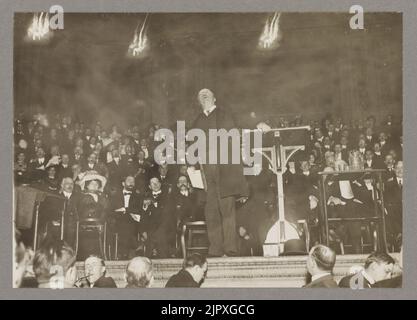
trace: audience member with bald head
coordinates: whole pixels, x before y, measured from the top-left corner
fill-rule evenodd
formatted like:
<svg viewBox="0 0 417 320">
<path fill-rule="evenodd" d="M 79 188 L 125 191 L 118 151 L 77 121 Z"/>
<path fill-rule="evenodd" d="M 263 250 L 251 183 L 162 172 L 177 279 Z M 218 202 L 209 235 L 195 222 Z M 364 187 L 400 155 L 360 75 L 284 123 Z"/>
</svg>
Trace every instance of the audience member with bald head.
<svg viewBox="0 0 417 320">
<path fill-rule="evenodd" d="M 337 288 L 338 286 L 336 282 L 333 278 L 332 272 L 336 261 L 336 255 L 334 251 L 330 248 L 326 246 L 322 245 L 316 245 L 310 250 L 309 255 L 307 259 L 307 270 L 311 277 L 311 282 L 304 287 L 309 288 Z"/>
<path fill-rule="evenodd" d="M 84 267 L 85 271 L 85 275 L 88 282 L 88 286 L 91 288 L 117 288 L 116 284 L 113 278 L 104 276 L 106 275 L 106 267 L 104 261 L 100 258 L 96 256 L 89 256 L 85 261 Z"/>
<path fill-rule="evenodd" d="M 152 284 L 154 279 L 153 274 L 153 268 L 151 260 L 145 257 L 134 257 L 128 264 L 126 268 L 125 277 L 127 284 L 126 288 L 143 288 L 150 287 Z"/>
</svg>

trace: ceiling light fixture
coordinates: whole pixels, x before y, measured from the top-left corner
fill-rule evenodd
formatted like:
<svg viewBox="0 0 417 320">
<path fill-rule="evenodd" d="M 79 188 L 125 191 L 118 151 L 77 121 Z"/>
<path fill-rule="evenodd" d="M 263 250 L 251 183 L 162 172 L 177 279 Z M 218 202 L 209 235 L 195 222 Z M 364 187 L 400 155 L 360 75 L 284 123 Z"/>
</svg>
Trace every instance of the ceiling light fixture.
<svg viewBox="0 0 417 320">
<path fill-rule="evenodd" d="M 272 49 L 276 48 L 280 46 L 280 40 L 282 39 L 282 35 L 279 24 L 280 20 L 281 13 L 275 12 L 271 20 L 268 16 L 263 31 L 259 39 L 258 45 L 260 49 Z"/>
</svg>

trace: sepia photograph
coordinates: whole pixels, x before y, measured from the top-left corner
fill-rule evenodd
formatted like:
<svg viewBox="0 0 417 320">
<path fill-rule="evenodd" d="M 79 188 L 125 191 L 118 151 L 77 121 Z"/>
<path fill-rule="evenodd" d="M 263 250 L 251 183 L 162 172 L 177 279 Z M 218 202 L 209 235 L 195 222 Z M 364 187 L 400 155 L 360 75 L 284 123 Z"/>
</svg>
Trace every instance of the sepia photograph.
<svg viewBox="0 0 417 320">
<path fill-rule="evenodd" d="M 67 12 L 58 4 L 37 12 L 15 12 L 13 18 L 13 224 L 13 288 L 267 288 L 313 288 L 346 289 L 401 288 L 403 263 L 403 14 L 399 12 L 367 12 L 359 4 L 343 12 L 168 12 Z"/>
</svg>

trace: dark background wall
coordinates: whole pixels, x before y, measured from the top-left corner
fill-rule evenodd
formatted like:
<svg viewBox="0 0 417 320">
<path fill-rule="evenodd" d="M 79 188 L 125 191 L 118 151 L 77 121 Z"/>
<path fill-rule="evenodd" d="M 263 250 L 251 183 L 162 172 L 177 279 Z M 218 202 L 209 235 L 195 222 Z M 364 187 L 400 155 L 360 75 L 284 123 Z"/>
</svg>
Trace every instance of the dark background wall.
<svg viewBox="0 0 417 320">
<path fill-rule="evenodd" d="M 348 120 L 374 114 L 379 120 L 390 112 L 401 117 L 402 111 L 402 15 L 395 13 L 365 13 L 365 30 L 349 30 L 349 15 L 330 13 L 283 13 L 280 22 L 283 37 L 280 48 L 269 52 L 257 50 L 257 43 L 268 13 L 245 14 L 150 14 L 147 33 L 151 45 L 148 56 L 142 59 L 127 58 L 126 53 L 136 25 L 144 19 L 145 14 L 65 14 L 64 30 L 55 31 L 52 39 L 46 44 L 25 42 L 24 37 L 33 14 L 19 12 L 15 15 L 14 86 L 15 107 L 17 113 L 39 106 L 48 110 L 70 111 L 74 110 L 86 117 L 96 117 L 106 124 L 117 122 L 124 125 L 127 121 L 158 122 L 166 126 L 178 119 L 191 120 L 198 111 L 196 95 L 200 88 L 209 87 L 216 93 L 218 104 L 230 107 L 242 123 L 247 123 L 250 111 L 256 111 L 258 118 L 274 119 L 282 115 L 302 114 L 306 118 L 319 118 L 329 111 Z"/>
</svg>

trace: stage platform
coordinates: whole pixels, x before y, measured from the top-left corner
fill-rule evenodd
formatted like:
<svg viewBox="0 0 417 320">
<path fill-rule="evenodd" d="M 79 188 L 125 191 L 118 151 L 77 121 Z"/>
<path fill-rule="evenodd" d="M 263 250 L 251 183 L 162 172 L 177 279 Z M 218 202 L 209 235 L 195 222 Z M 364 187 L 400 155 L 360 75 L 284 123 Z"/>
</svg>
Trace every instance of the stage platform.
<svg viewBox="0 0 417 320">
<path fill-rule="evenodd" d="M 306 272 L 306 256 L 295 256 L 291 257 L 258 257 L 208 258 L 208 272 L 207 277 L 202 287 L 210 288 L 211 287 L 245 287 L 298 288 L 303 286 Z M 169 277 L 179 271 L 182 265 L 182 259 L 162 259 L 153 261 L 155 281 L 153 287 L 164 287 Z M 363 265 L 367 255 L 339 255 L 337 259 L 334 272 L 337 281 L 346 274 L 352 265 Z M 114 278 L 119 288 L 125 287 L 124 272 L 128 261 L 106 261 L 107 275 Z M 80 277 L 84 275 L 83 262 L 78 262 L 77 266 Z M 393 254 L 396 259 L 397 255 Z"/>
</svg>

